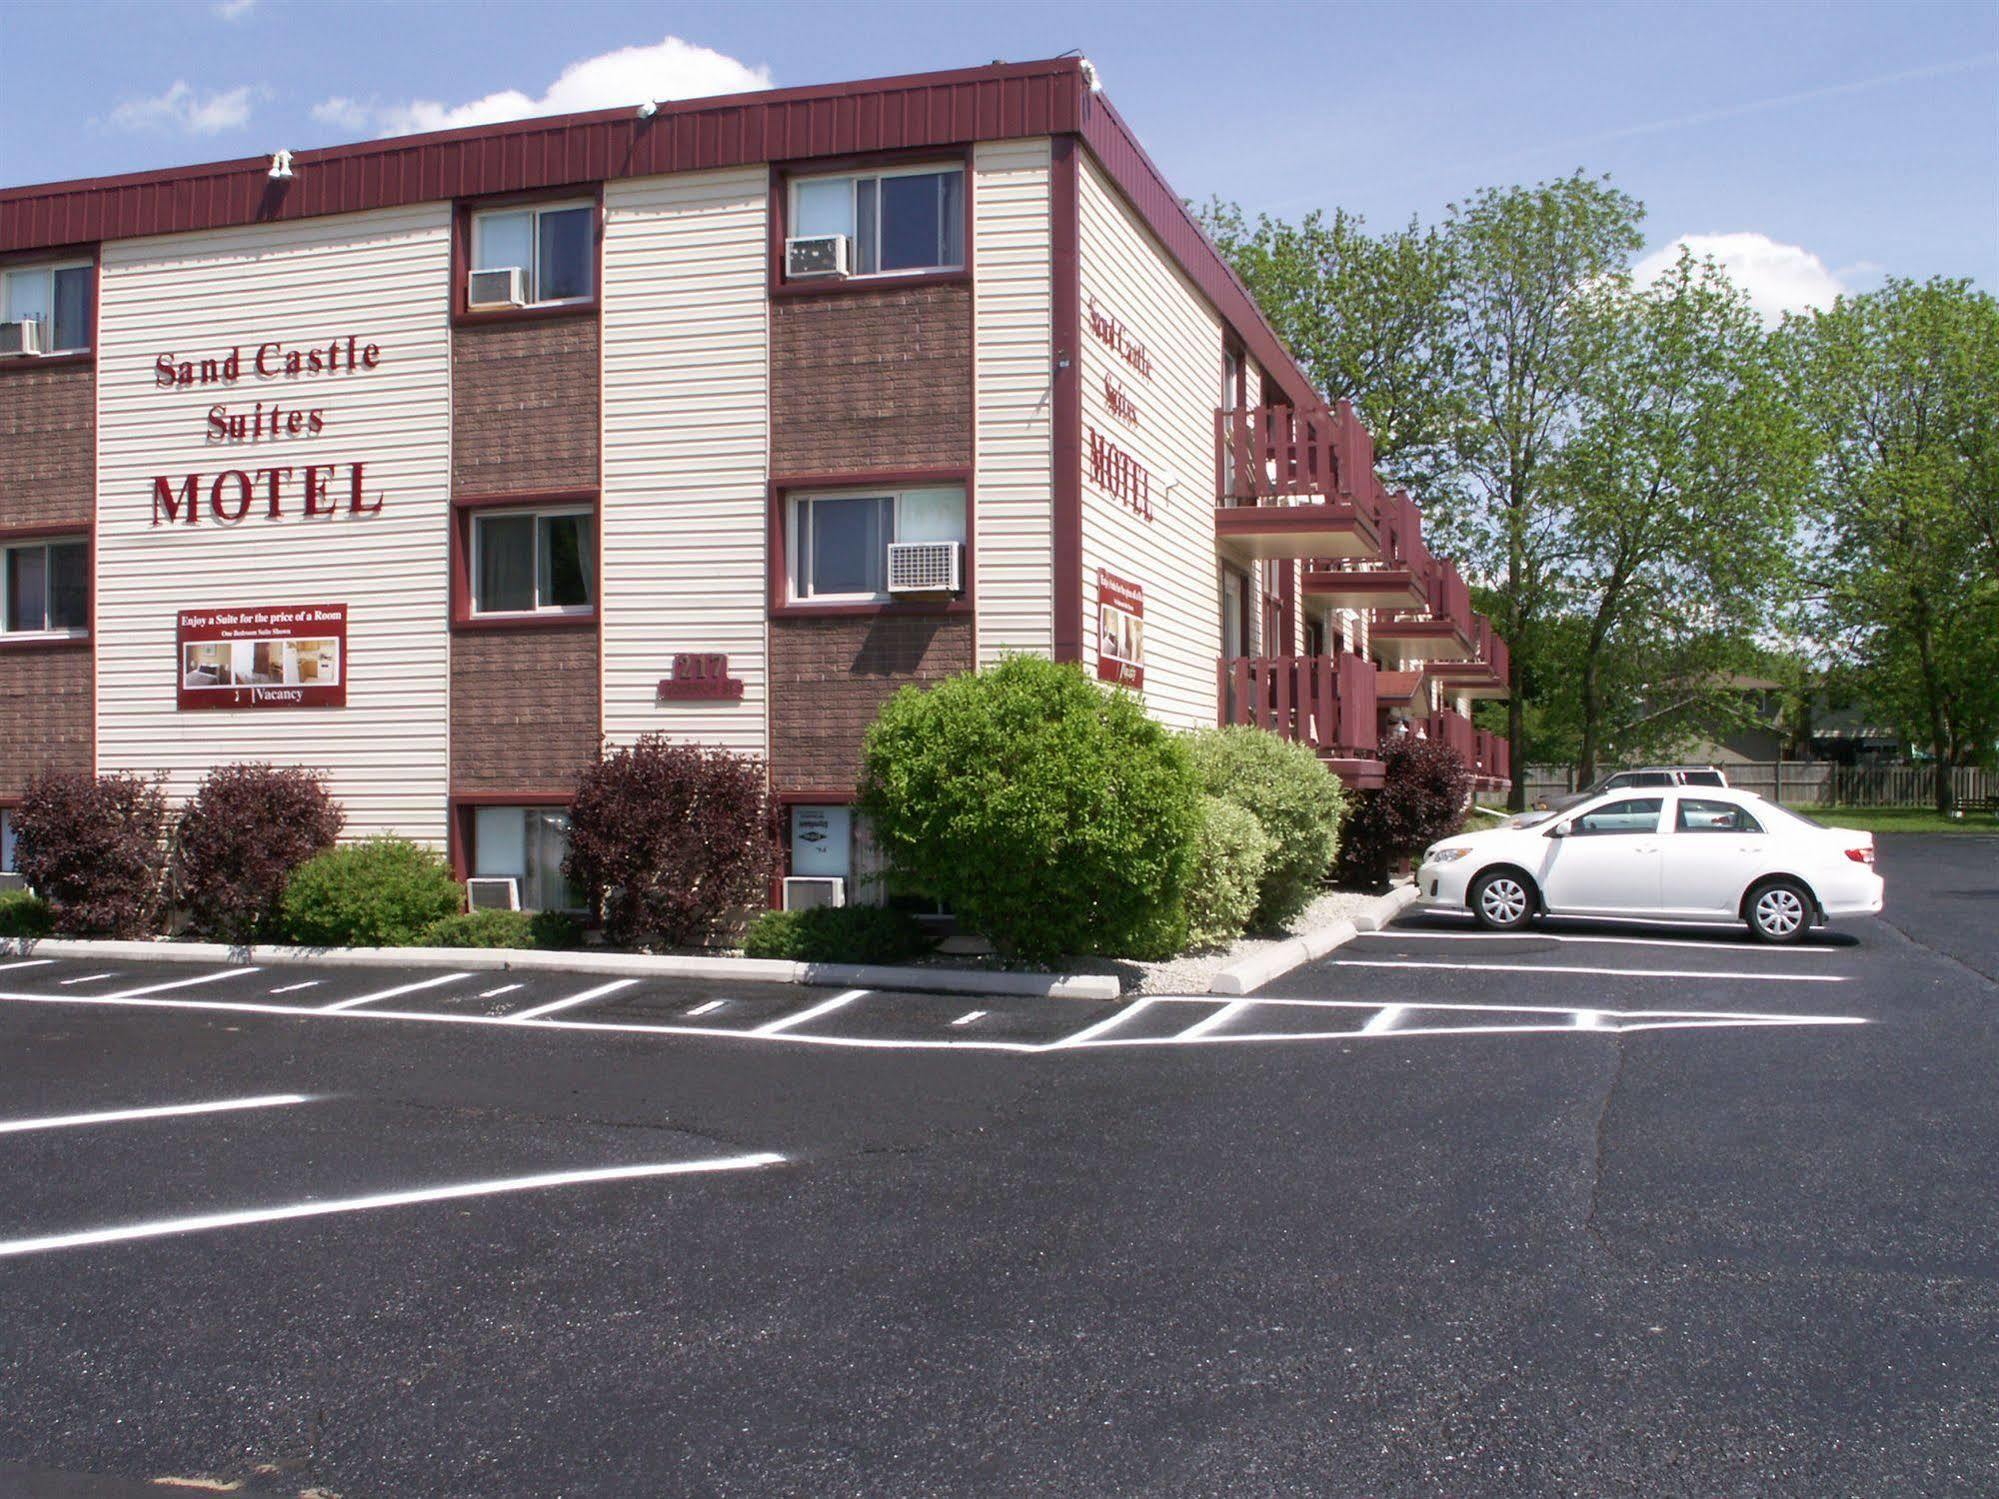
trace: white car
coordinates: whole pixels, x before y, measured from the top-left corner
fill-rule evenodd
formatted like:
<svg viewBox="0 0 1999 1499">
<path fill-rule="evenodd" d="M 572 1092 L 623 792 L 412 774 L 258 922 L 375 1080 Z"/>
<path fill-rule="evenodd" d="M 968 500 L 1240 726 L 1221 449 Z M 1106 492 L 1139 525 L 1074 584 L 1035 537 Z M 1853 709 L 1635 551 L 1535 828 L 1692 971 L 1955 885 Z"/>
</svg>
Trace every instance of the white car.
<svg viewBox="0 0 1999 1499">
<path fill-rule="evenodd" d="M 1711 787 L 1673 787 L 1605 794 L 1530 826 L 1509 826 L 1442 839 L 1426 851 L 1417 875 L 1420 901 L 1429 906 L 1468 909 L 1490 930 L 1518 930 L 1539 914 L 1600 916 L 1713 922 L 1743 920 L 1755 938 L 1772 943 L 1791 943 L 1830 918 L 1877 913 L 1882 909 L 1884 882 L 1875 871 L 1873 834 L 1830 828 L 1748 793 Z"/>
</svg>

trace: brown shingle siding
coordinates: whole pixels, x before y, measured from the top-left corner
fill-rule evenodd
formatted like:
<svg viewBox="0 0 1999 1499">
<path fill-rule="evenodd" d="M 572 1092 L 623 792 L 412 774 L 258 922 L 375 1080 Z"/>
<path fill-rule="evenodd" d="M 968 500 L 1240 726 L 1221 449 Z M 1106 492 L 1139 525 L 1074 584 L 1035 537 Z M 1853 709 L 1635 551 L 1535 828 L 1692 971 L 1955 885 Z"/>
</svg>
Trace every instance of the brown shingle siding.
<svg viewBox="0 0 1999 1499">
<path fill-rule="evenodd" d="M 844 789 L 859 783 L 861 739 L 884 702 L 906 684 L 935 682 L 973 667 L 972 622 L 963 616 L 901 616 L 885 614 L 869 617 L 804 618 L 782 617 L 771 620 L 770 688 L 774 778 L 779 791 Z"/>
<path fill-rule="evenodd" d="M 453 791 L 559 790 L 572 786 L 581 770 L 595 757 L 600 737 L 598 642 L 595 628 L 464 630 L 453 635 L 451 671 L 451 782 Z"/>
<path fill-rule="evenodd" d="M 94 514 L 95 464 L 95 365 L 74 363 L 44 368 L 15 368 L 0 374 L 0 528 L 75 524 L 79 530 L 89 530 Z"/>
<path fill-rule="evenodd" d="M 599 480 L 600 383 L 598 320 L 590 315 L 479 324 L 462 324 L 453 329 L 453 484 L 457 495 L 597 487 Z"/>
<path fill-rule="evenodd" d="M 85 645 L 17 643 L 0 647 L 0 798 L 19 797 L 27 783 L 45 771 L 91 771 L 93 767 L 93 667 L 91 650 Z"/>
<path fill-rule="evenodd" d="M 950 284 L 861 294 L 776 299 L 772 306 L 772 466 L 778 476 L 970 466 L 972 450 L 971 385 L 971 290 L 965 285 Z"/>
</svg>

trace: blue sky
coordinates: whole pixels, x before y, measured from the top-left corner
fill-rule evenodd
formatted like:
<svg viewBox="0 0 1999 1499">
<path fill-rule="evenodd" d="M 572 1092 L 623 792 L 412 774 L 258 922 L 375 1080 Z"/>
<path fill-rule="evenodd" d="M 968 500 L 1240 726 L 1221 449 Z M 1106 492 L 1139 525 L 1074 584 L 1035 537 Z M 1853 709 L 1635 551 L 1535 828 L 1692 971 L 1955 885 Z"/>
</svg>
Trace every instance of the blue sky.
<svg viewBox="0 0 1999 1499">
<path fill-rule="evenodd" d="M 686 92 L 816 83 L 1082 50 L 1177 189 L 1196 200 L 1214 193 L 1288 216 L 1340 204 L 1380 224 L 1439 215 L 1448 202 L 1485 184 L 1533 180 L 1578 168 L 1607 173 L 1648 204 L 1648 250 L 1690 234 L 1728 261 L 1766 310 L 1876 283 L 1882 274 L 1966 276 L 1999 291 L 1999 3 L 1367 5 L 1124 4 L 1099 1 L 884 4 L 455 4 L 221 0 L 111 5 L 14 3 L 0 7 L 0 54 L 17 63 L 0 98 L 0 183 L 14 185 L 334 143 L 394 130 Z M 56 66 L 88 37 L 88 65 Z"/>
</svg>

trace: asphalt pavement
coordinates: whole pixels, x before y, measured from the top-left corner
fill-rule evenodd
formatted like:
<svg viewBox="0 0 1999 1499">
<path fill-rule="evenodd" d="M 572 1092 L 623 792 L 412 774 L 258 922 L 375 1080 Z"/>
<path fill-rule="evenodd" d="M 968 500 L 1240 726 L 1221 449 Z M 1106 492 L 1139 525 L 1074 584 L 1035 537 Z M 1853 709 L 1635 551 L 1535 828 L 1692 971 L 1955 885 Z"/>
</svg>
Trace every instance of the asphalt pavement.
<svg viewBox="0 0 1999 1499">
<path fill-rule="evenodd" d="M 1023 1494 L 1981 1494 L 1999 1491 L 1999 1119 L 1989 1101 L 1999 1053 L 1999 839 L 1880 838 L 1888 912 L 1778 952 L 1734 932 L 1567 922 L 1506 939 L 1418 912 L 1235 1005 L 1198 997 L 1113 1005 L 641 981 L 604 992 L 602 977 L 104 964 L 0 958 L 0 1494 L 129 1495 L 132 1483 L 175 1478 L 285 1495 Z"/>
</svg>

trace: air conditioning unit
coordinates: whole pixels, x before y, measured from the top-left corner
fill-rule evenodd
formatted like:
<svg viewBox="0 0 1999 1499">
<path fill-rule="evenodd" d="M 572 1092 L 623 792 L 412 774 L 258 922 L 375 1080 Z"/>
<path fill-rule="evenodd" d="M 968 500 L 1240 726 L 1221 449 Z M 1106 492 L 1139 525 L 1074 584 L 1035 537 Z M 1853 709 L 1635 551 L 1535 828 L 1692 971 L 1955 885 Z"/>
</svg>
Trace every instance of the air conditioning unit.
<svg viewBox="0 0 1999 1499">
<path fill-rule="evenodd" d="M 888 548 L 888 591 L 892 594 L 927 594 L 958 593 L 962 591 L 963 545 L 956 542 L 918 542 L 914 543 L 891 543 Z"/>
<path fill-rule="evenodd" d="M 494 269 L 472 271 L 468 278 L 467 306 L 473 310 L 525 306 L 527 302 L 526 271 L 519 266 Z"/>
<path fill-rule="evenodd" d="M 470 909 L 520 910 L 518 880 L 512 877 L 473 877 L 466 881 L 468 905 Z"/>
<path fill-rule="evenodd" d="M 29 889 L 25 876 L 17 872 L 0 872 L 0 892 L 21 891 Z"/>
<path fill-rule="evenodd" d="M 0 323 L 0 356 L 36 355 L 41 353 L 41 325 L 36 319 Z"/>
<path fill-rule="evenodd" d="M 803 279 L 823 277 L 845 277 L 851 274 L 848 236 L 841 234 L 786 239 L 786 279 Z"/>
<path fill-rule="evenodd" d="M 835 877 L 786 877 L 783 882 L 782 904 L 785 911 L 844 906 L 845 880 Z"/>
</svg>

